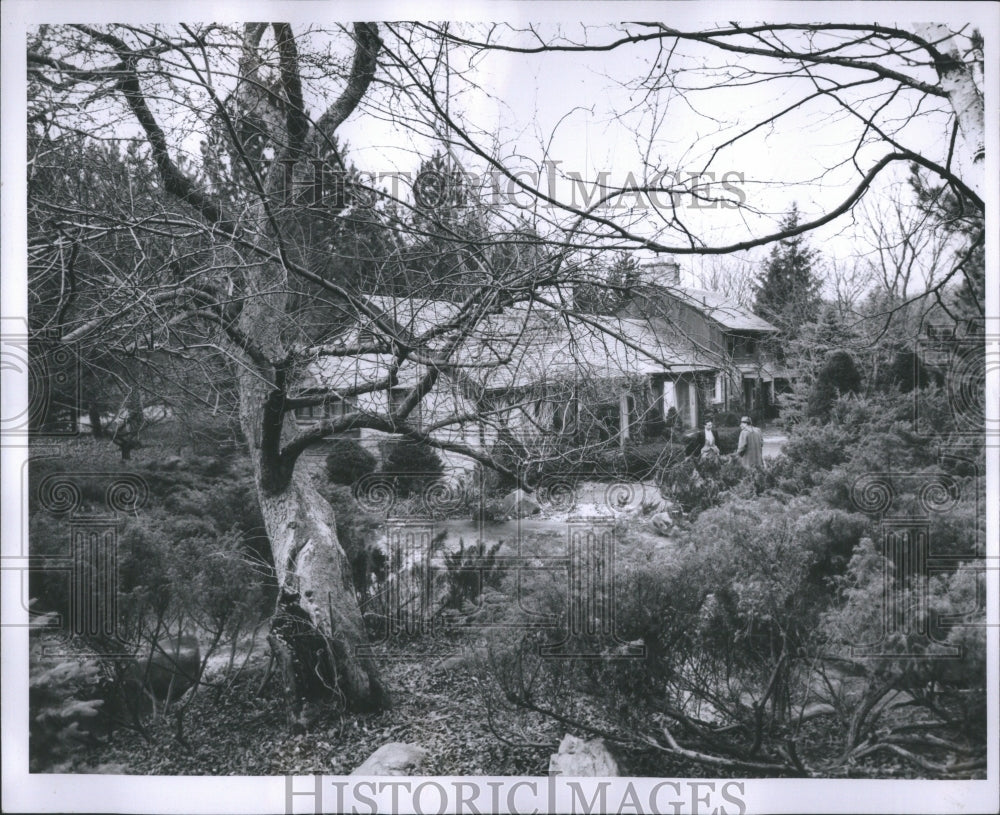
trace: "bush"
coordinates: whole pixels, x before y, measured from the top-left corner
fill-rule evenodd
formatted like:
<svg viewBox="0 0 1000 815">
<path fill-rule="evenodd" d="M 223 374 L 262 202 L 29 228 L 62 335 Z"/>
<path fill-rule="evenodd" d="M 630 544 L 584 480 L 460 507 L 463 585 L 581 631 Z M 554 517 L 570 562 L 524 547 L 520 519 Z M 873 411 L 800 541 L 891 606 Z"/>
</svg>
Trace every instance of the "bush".
<svg viewBox="0 0 1000 815">
<path fill-rule="evenodd" d="M 325 458 L 327 479 L 333 484 L 349 486 L 377 469 L 377 463 L 375 457 L 358 443 L 349 439 L 335 439 L 330 444 L 330 454 Z"/>
<path fill-rule="evenodd" d="M 683 433 L 684 427 L 684 423 L 682 418 L 676 407 L 671 406 L 667 411 L 665 416 L 664 423 L 666 429 L 666 433 L 672 437 L 673 436 Z"/>
<path fill-rule="evenodd" d="M 808 399 L 807 412 L 808 417 L 824 419 L 828 417 L 833 403 L 839 396 L 858 393 L 861 388 L 861 376 L 851 355 L 845 351 L 834 351 L 829 354 L 814 383 Z"/>
<path fill-rule="evenodd" d="M 704 458 L 687 458 L 664 471 L 661 481 L 661 491 L 679 505 L 684 512 L 694 515 L 720 503 L 726 494 L 746 479 L 749 474 L 739 461 L 732 458 L 709 457 Z"/>
<path fill-rule="evenodd" d="M 42 615 L 34 620 L 30 638 L 29 693 L 30 734 L 29 745 L 29 768 L 31 772 L 69 772 L 76 768 L 83 745 L 94 740 L 93 733 L 99 722 L 103 722 L 102 710 L 103 702 L 99 697 L 99 667 L 95 660 L 78 656 L 43 657 L 43 629 L 52 619 L 51 615 Z"/>
<path fill-rule="evenodd" d="M 729 411 L 718 413 L 713 423 L 716 425 L 716 429 L 721 428 L 738 428 L 740 423 L 741 416 L 739 414 Z"/>
<path fill-rule="evenodd" d="M 721 455 L 728 455 L 736 452 L 741 431 L 738 425 L 734 427 L 725 426 L 721 428 L 715 428 L 716 443 Z"/>
<path fill-rule="evenodd" d="M 478 605 L 480 598 L 486 588 L 500 589 L 503 572 L 496 559 L 502 542 L 498 541 L 487 548 L 485 541 L 481 540 L 478 544 L 465 549 L 464 540 L 460 539 L 458 550 L 445 554 L 447 593 L 443 608 L 461 611 L 469 604 Z"/>
<path fill-rule="evenodd" d="M 411 440 L 399 440 L 389 443 L 382 472 L 386 475 L 394 478 L 400 496 L 405 497 L 426 488 L 443 474 L 444 468 L 443 462 L 435 450 L 425 443 Z"/>
</svg>

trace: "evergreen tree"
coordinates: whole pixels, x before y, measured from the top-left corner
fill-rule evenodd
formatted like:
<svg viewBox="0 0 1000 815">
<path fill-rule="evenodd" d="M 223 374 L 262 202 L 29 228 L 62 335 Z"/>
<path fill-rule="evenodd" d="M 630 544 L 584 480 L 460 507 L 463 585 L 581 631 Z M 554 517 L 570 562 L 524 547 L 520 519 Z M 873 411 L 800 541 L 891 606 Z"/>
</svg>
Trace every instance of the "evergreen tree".
<svg viewBox="0 0 1000 815">
<path fill-rule="evenodd" d="M 807 412 L 808 417 L 824 420 L 828 418 L 831 406 L 838 396 L 859 393 L 862 386 L 862 378 L 852 357 L 847 351 L 839 350 L 830 353 L 812 386 L 808 401 Z"/>
<path fill-rule="evenodd" d="M 778 241 L 773 247 L 768 260 L 754 286 L 754 311 L 780 329 L 785 339 L 795 338 L 800 326 L 817 318 L 820 305 L 819 290 L 821 282 L 814 271 L 817 255 L 816 251 L 809 246 L 801 234 Z M 782 233 L 795 228 L 799 225 L 798 206 L 794 204 L 780 225 Z"/>
<path fill-rule="evenodd" d="M 604 283 L 591 283 L 579 284 L 576 288 L 574 297 L 576 308 L 582 311 L 597 314 L 613 314 L 626 304 L 641 281 L 639 264 L 633 254 L 623 251 L 616 255 L 606 273 Z"/>
</svg>

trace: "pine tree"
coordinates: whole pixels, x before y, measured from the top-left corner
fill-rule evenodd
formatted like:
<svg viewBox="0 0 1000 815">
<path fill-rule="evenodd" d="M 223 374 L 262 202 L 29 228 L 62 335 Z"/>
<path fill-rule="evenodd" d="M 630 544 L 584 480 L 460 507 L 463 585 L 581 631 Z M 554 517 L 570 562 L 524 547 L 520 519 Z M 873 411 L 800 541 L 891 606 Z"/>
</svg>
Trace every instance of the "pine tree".
<svg viewBox="0 0 1000 815">
<path fill-rule="evenodd" d="M 634 255 L 627 252 L 619 252 L 613 259 L 605 274 L 605 282 L 580 284 L 576 288 L 574 296 L 576 308 L 586 312 L 598 314 L 614 314 L 630 300 L 641 279 L 639 264 Z"/>
<path fill-rule="evenodd" d="M 778 241 L 772 248 L 770 256 L 754 287 L 755 302 L 753 311 L 780 329 L 785 339 L 794 338 L 802 324 L 817 320 L 820 305 L 819 290 L 821 282 L 813 270 L 818 252 L 809 247 L 802 234 Z M 783 232 L 796 228 L 800 222 L 797 205 L 793 204 L 792 209 L 780 224 Z"/>
</svg>

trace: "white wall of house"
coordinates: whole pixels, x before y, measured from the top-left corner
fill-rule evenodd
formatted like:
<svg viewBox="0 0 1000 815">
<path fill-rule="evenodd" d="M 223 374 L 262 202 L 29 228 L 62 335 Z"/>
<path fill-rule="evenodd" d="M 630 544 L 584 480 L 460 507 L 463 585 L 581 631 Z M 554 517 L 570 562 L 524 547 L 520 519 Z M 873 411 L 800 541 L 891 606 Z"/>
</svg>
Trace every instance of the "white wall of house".
<svg viewBox="0 0 1000 815">
<path fill-rule="evenodd" d="M 683 422 L 689 427 L 695 427 L 698 422 L 698 402 L 697 385 L 693 379 L 679 379 L 675 380 L 663 380 L 663 409 L 665 418 L 671 407 L 675 408 L 680 415 Z"/>
</svg>

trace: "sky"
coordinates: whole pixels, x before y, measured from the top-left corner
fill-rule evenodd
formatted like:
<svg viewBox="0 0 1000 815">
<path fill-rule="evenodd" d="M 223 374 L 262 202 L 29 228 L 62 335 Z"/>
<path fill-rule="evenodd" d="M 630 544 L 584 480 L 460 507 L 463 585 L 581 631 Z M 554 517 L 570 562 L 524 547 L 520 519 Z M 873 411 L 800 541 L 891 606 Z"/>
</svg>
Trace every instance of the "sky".
<svg viewBox="0 0 1000 815">
<path fill-rule="evenodd" d="M 812 89 L 808 79 L 798 78 L 740 87 L 710 86 L 686 94 L 661 92 L 645 98 L 625 83 L 646 71 L 657 54 L 653 45 L 608 53 L 524 55 L 494 52 L 482 57 L 468 70 L 459 46 L 452 49 L 452 88 L 474 85 L 477 91 L 456 95 L 451 114 L 496 134 L 506 166 L 529 173 L 549 161 L 537 178 L 542 191 L 556 190 L 560 200 L 584 204 L 603 174 L 611 186 L 643 181 L 662 171 L 686 178 L 702 169 L 715 146 Z M 858 152 L 856 167 L 850 159 L 860 125 L 833 99 L 823 98 L 726 148 L 710 165 L 715 179 L 764 215 L 756 217 L 722 207 L 705 207 L 689 196 L 679 201 L 684 221 L 710 244 L 734 242 L 770 229 L 795 202 L 805 218 L 814 217 L 839 203 L 858 182 L 860 173 L 888 151 L 882 143 Z M 351 156 L 361 168 L 388 167 L 393 171 L 415 173 L 420 162 L 412 143 L 402 144 L 398 132 L 359 116 L 341 130 L 352 146 Z M 896 120 L 907 146 L 943 161 L 947 148 L 946 113 L 915 109 L 905 95 L 890 102 L 883 113 Z M 867 244 L 854 220 L 847 218 L 817 231 L 815 238 L 832 264 L 852 262 Z M 902 163 L 884 176 L 871 200 L 874 210 L 906 192 L 907 168 Z M 721 61 L 717 51 L 688 43 L 673 63 L 687 67 Z M 629 221 L 628 205 L 653 213 L 648 200 L 627 195 L 613 215 Z M 483 163 L 463 150 L 455 151 L 461 165 L 474 174 L 483 173 Z M 651 217 L 638 231 L 652 234 L 657 220 Z M 425 156 L 434 146 L 418 139 L 416 149 Z M 825 75 L 844 79 L 852 72 L 827 69 Z M 607 40 L 616 35 L 591 31 L 593 40 Z M 577 25 L 565 24 L 569 36 L 579 36 Z M 685 264 L 690 270 L 701 265 L 695 260 Z M 747 57 L 735 63 L 745 67 Z"/>
<path fill-rule="evenodd" d="M 732 87 L 712 82 L 712 74 L 683 74 L 703 87 L 686 93 L 663 91 L 645 96 L 626 83 L 645 72 L 658 57 L 655 44 L 604 53 L 525 55 L 491 52 L 469 64 L 468 53 L 456 45 L 450 49 L 450 113 L 477 133 L 477 141 L 526 182 L 577 206 L 585 206 L 602 180 L 611 185 L 642 183 L 662 172 L 686 180 L 700 171 L 713 147 L 810 89 L 806 78 Z M 769 232 L 795 202 L 806 220 L 839 203 L 858 180 L 858 168 L 846 163 L 859 124 L 827 97 L 727 147 L 711 164 L 712 191 L 743 200 L 760 216 L 724 206 L 704 206 L 689 195 L 676 200 L 683 223 L 710 245 L 726 244 Z M 350 158 L 365 174 L 378 175 L 406 199 L 421 160 L 441 145 L 411 133 L 390 118 L 401 113 L 375 94 L 371 103 L 383 109 L 356 112 L 337 133 L 350 144 Z M 572 40 L 606 41 L 618 35 L 591 26 L 608 23 L 608 10 L 594 4 L 533 5 L 519 4 L 462 5 L 460 17 L 506 19 L 518 27 L 532 22 L 545 32 L 559 31 Z M 832 265 L 853 263 L 866 246 L 863 227 L 847 217 L 817 231 L 814 238 Z M 768 7 L 671 3 L 669 24 L 679 28 L 693 28 L 730 19 L 764 18 Z M 903 121 L 907 144 L 943 157 L 945 150 L 944 116 L 924 115 L 910 120 L 913 111 L 900 99 L 887 108 Z M 663 225 L 648 199 L 632 195 L 618 199 L 616 209 L 602 211 L 650 236 Z M 739 71 L 751 57 L 728 58 L 713 49 L 685 43 L 671 64 L 685 69 L 708 63 Z M 284 9 L 299 31 L 309 24 L 326 25 L 334 7 L 324 3 L 276 4 L 260 8 L 271 15 Z M 900 164 L 881 181 L 872 204 L 905 194 L 906 168 Z M 148 7 L 112 2 L 88 8 L 88 13 L 111 20 L 150 14 Z M 254 5 L 211 4 L 214 20 L 245 19 Z M 506 196 L 512 186 L 505 180 L 485 180 L 489 192 L 515 204 L 529 202 L 526 195 Z M 466 149 L 453 153 L 466 170 L 481 179 L 488 168 Z M 527 218 L 556 219 L 564 225 L 570 216 L 545 205 L 523 213 Z M 615 12 L 635 9 L 638 19 L 652 19 L 662 6 L 616 4 Z M 34 20 L 59 19 L 59 8 L 40 3 L 31 8 Z M 882 145 L 860 152 L 857 165 L 864 170 L 886 151 Z M 399 6 L 377 4 L 364 10 L 373 16 L 399 16 Z M 892 4 L 886 22 L 919 11 L 907 4 Z M 424 17 L 456 16 L 454 6 L 429 7 Z M 831 20 L 844 15 L 843 6 L 824 4 L 822 16 Z M 968 16 L 968 7 L 947 11 L 934 6 L 936 16 Z M 700 259 L 684 257 L 681 264 L 689 273 L 705 265 Z M 802 15 L 801 7 L 780 6 L 782 20 Z M 200 135 L 193 134 L 182 147 L 196 154 Z M 168 19 L 183 20 L 183 3 L 173 7 Z M 468 24 L 455 23 L 454 32 L 475 34 Z M 207 19 L 203 3 L 191 19 Z M 668 246 L 680 243 L 677 234 L 662 239 Z M 446 77 L 440 71 L 436 80 L 442 93 Z M 767 250 L 755 250 L 749 257 L 760 260 Z M 346 38 L 339 53 L 349 53 Z M 313 99 L 316 114 L 323 106 Z"/>
</svg>

